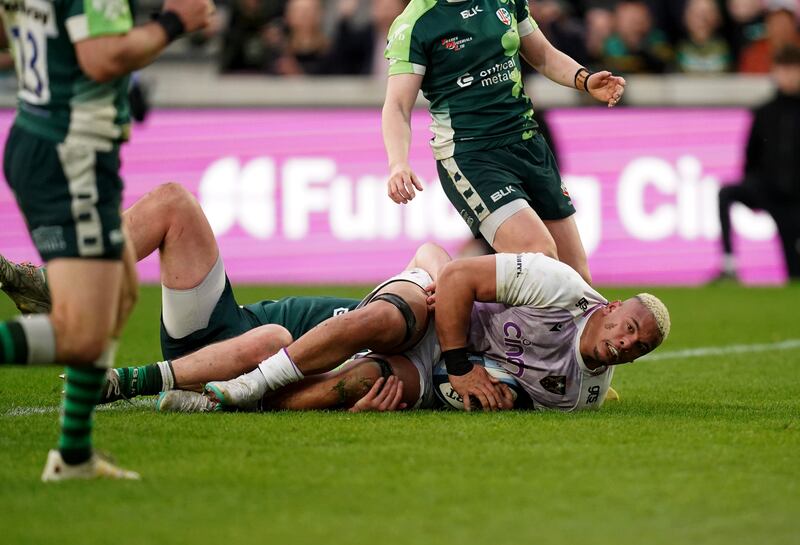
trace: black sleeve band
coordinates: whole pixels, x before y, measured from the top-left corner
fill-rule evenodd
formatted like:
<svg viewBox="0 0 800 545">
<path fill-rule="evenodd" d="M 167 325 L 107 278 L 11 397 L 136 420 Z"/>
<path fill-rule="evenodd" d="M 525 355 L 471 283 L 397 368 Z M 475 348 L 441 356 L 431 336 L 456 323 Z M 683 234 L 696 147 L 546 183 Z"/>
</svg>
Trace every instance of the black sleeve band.
<svg viewBox="0 0 800 545">
<path fill-rule="evenodd" d="M 166 11 L 158 14 L 153 19 L 157 24 L 161 25 L 165 32 L 169 43 L 173 42 L 177 38 L 184 34 L 185 28 L 182 21 L 176 12 L 172 11 Z"/>
<path fill-rule="evenodd" d="M 449 375 L 458 376 L 464 375 L 470 372 L 475 364 L 469 361 L 467 347 L 444 351 L 442 355 L 445 361 L 446 368 Z"/>
<path fill-rule="evenodd" d="M 588 80 L 590 76 L 594 73 L 583 67 L 580 67 L 576 72 L 573 79 L 573 84 L 576 89 L 580 90 L 581 86 L 588 93 Z"/>
</svg>

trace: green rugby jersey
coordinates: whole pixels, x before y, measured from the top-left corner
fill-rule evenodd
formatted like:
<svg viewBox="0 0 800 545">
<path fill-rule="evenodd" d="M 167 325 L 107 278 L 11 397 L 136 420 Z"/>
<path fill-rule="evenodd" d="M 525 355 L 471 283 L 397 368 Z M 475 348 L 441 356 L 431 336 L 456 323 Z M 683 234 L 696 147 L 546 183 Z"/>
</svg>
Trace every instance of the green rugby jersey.
<svg viewBox="0 0 800 545">
<path fill-rule="evenodd" d="M 536 31 L 538 27 L 530 15 L 527 0 L 412 0 L 404 12 L 395 20 L 389 32 L 385 56 L 390 60 L 389 75 L 412 73 L 423 75 L 421 90 L 430 103 L 433 137 L 431 144 L 436 159 L 444 159 L 460 152 L 494 148 L 532 137 L 536 127 L 531 102 L 523 88 L 519 50 L 521 37 Z"/>
<path fill-rule="evenodd" d="M 61 142 L 67 139 L 107 149 L 115 142 L 127 138 L 130 117 L 127 96 L 129 77 L 125 76 L 106 83 L 97 83 L 88 78 L 80 68 L 73 44 L 87 38 L 126 33 L 134 25 L 128 0 L 0 0 L 0 12 L 14 57 L 19 85 L 16 124 L 21 127 L 46 139 Z"/>
</svg>

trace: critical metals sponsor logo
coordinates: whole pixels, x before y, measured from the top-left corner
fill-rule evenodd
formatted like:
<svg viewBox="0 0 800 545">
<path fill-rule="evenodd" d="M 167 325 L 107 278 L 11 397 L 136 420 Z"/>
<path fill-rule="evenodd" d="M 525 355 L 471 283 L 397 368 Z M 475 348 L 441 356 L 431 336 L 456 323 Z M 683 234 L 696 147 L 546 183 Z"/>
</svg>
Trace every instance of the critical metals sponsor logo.
<svg viewBox="0 0 800 545">
<path fill-rule="evenodd" d="M 499 8 L 496 12 L 497 17 L 501 22 L 507 26 L 511 26 L 511 17 L 508 11 L 504 8 Z"/>
<path fill-rule="evenodd" d="M 458 51 L 465 48 L 466 44 L 472 41 L 472 37 L 462 38 L 457 37 L 450 38 L 441 39 L 441 43 L 444 48 L 451 51 Z"/>
<path fill-rule="evenodd" d="M 474 81 L 474 77 L 469 74 L 470 73 L 465 73 L 457 79 L 457 85 L 462 88 L 469 87 Z"/>
</svg>

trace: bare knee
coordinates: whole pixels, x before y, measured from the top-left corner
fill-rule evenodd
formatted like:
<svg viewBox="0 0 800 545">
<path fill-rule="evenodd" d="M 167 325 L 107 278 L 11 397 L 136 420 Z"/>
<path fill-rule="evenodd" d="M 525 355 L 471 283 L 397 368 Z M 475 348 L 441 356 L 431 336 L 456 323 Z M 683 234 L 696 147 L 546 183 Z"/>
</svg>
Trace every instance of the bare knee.
<svg viewBox="0 0 800 545">
<path fill-rule="evenodd" d="M 238 361 L 254 363 L 258 363 L 269 357 L 292 342 L 292 337 L 289 331 L 280 325 L 268 324 L 245 333 L 237 344 L 236 349 L 236 356 Z"/>
<path fill-rule="evenodd" d="M 390 350 L 402 343 L 405 336 L 406 327 L 405 320 L 399 310 L 393 305 L 385 301 L 374 301 L 362 308 L 349 313 L 355 321 L 351 327 L 366 333 L 370 341 L 369 347 L 375 350 Z"/>
<path fill-rule="evenodd" d="M 152 192 L 152 196 L 156 199 L 163 212 L 163 216 L 170 219 L 185 217 L 187 211 L 196 212 L 199 208 L 199 204 L 193 195 L 183 185 L 173 182 L 169 182 L 159 186 Z"/>
<path fill-rule="evenodd" d="M 56 359 L 61 363 L 75 365 L 91 365 L 99 359 L 105 350 L 108 342 L 108 331 L 99 332 L 73 325 L 53 317 L 53 324 L 56 334 Z"/>
</svg>

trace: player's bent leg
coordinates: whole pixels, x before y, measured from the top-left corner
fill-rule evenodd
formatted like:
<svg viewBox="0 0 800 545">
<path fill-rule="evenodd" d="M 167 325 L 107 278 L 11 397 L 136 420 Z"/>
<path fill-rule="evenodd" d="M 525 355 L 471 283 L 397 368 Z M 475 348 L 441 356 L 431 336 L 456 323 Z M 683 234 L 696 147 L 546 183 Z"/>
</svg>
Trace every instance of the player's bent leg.
<svg viewBox="0 0 800 545">
<path fill-rule="evenodd" d="M 113 370 L 108 373 L 108 382 L 99 403 L 108 403 L 123 399 L 130 399 L 142 395 L 155 395 L 175 389 L 201 391 L 202 385 L 208 382 L 229 380 L 254 369 L 259 363 L 290 343 L 292 339 L 289 331 L 279 325 L 269 324 L 248 331 L 237 337 L 209 345 L 195 352 L 179 358 L 136 367 L 130 367 Z"/>
<path fill-rule="evenodd" d="M 269 394 L 263 398 L 257 408 L 268 411 L 275 410 L 305 410 L 348 409 L 352 407 L 367 394 L 378 379 L 394 376 L 402 382 L 402 396 L 399 401 L 401 407 L 411 407 L 419 405 L 422 380 L 416 367 L 405 356 L 379 356 L 371 355 L 348 361 L 338 369 L 323 374 L 311 376 Z M 160 395 L 156 407 L 159 412 L 211 412 L 223 408 L 209 396 L 182 390 L 174 390 Z"/>
<path fill-rule="evenodd" d="M 559 260 L 568 265 L 578 272 L 585 281 L 591 285 L 592 281 L 585 250 L 573 215 L 563 219 L 555 220 L 544 220 L 544 223 L 555 241 Z"/>
<path fill-rule="evenodd" d="M 499 209 L 487 218 L 481 226 L 481 232 L 497 252 L 504 253 L 519 253 L 524 252 L 541 253 L 555 259 L 559 257 L 555 240 L 545 224 L 531 207 L 527 206 L 518 210 L 508 217 L 498 221 L 498 225 L 493 232 L 489 230 L 493 222 L 492 215 L 503 212 L 503 208 Z M 513 201 L 510 205 L 520 201 Z"/>
<path fill-rule="evenodd" d="M 272 391 L 298 381 L 308 374 L 316 374 L 330 370 L 358 351 L 367 348 L 386 353 L 398 353 L 415 344 L 426 334 L 428 323 L 427 295 L 421 286 L 409 281 L 393 281 L 370 296 L 369 303 L 358 309 L 326 320 L 286 348 L 260 364 L 256 370 L 229 381 L 217 381 L 206 384 L 206 392 L 216 401 L 224 405 L 245 408 L 254 408 L 266 391 Z"/>
<path fill-rule="evenodd" d="M 190 289 L 200 284 L 217 261 L 219 253 L 215 238 L 201 207 L 192 194 L 178 183 L 168 183 L 158 187 L 140 199 L 123 214 L 124 224 L 130 235 L 130 240 L 139 261 L 159 248 L 162 285 L 174 289 Z"/>
<path fill-rule="evenodd" d="M 369 345 L 400 346 L 406 335 L 406 322 L 394 304 L 378 300 L 357 310 L 326 320 L 287 348 L 261 363 L 255 370 L 228 381 L 216 381 L 206 384 L 205 390 L 212 399 L 224 406 L 251 409 L 256 407 L 266 392 L 274 391 L 301 380 L 307 375 L 315 375 L 332 369 L 351 354 Z"/>
<path fill-rule="evenodd" d="M 288 330 L 279 325 L 269 324 L 251 330 L 235 338 L 213 344 L 186 356 L 172 361 L 172 366 L 176 389 L 201 391 L 203 384 L 212 381 L 230 380 L 252 370 L 261 362 L 290 344 L 292 339 Z"/>
<path fill-rule="evenodd" d="M 389 356 L 372 354 L 349 361 L 340 368 L 330 372 L 305 378 L 301 381 L 290 385 L 264 397 L 262 404 L 263 410 L 305 410 L 350 408 L 368 392 L 377 379 L 395 375 L 403 384 L 402 403 L 409 407 L 416 405 L 420 395 L 420 378 L 416 367 L 406 358 L 398 355 Z"/>
<path fill-rule="evenodd" d="M 162 277 L 168 286 L 177 289 L 191 288 L 199 284 L 217 260 L 218 250 L 215 239 L 202 210 L 190 192 L 178 184 L 164 184 L 147 194 L 122 214 L 123 227 L 126 234 L 126 252 L 133 252 L 133 262 L 140 261 L 160 248 Z M 0 256 L 0 289 L 6 292 L 24 314 L 50 312 L 51 299 L 43 269 L 27 264 L 15 264 Z M 120 310 L 121 317 L 127 315 L 135 303 L 137 290 L 132 288 L 137 282 L 129 282 Z M 131 274 L 126 268 L 126 278 Z"/>
</svg>

